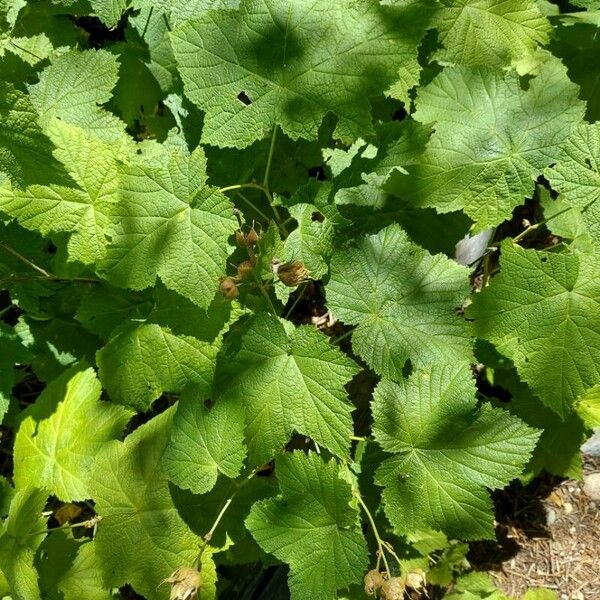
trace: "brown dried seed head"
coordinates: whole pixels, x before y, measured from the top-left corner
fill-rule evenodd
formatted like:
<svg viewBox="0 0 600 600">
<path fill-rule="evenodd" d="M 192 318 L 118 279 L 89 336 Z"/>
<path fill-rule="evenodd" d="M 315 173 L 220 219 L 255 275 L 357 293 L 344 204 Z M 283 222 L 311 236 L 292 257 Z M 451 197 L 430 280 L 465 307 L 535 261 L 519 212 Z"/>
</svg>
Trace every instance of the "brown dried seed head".
<svg viewBox="0 0 600 600">
<path fill-rule="evenodd" d="M 246 235 L 246 241 L 247 245 L 253 245 L 257 243 L 259 239 L 259 235 L 258 234 L 254 228 L 249 229 L 251 230 Z"/>
<path fill-rule="evenodd" d="M 294 261 L 282 263 L 276 259 L 272 261 L 272 269 L 282 283 L 289 287 L 296 287 L 302 282 L 308 279 L 310 275 L 309 271 L 305 267 L 302 261 Z"/>
<path fill-rule="evenodd" d="M 242 247 L 246 246 L 246 237 L 242 231 L 240 230 L 236 230 L 235 235 L 235 237 L 237 245 Z"/>
<path fill-rule="evenodd" d="M 364 578 L 364 590 L 367 595 L 371 596 L 375 596 L 376 592 L 380 589 L 385 581 L 385 577 L 382 573 L 375 569 L 373 569 L 366 574 Z"/>
<path fill-rule="evenodd" d="M 221 280 L 219 289 L 225 298 L 229 300 L 233 300 L 239 296 L 239 291 L 235 282 L 233 278 L 230 277 L 226 277 Z"/>
<path fill-rule="evenodd" d="M 418 590 L 422 589 L 425 585 L 426 581 L 425 573 L 420 569 L 415 569 L 407 574 L 405 581 L 405 586 L 413 589 Z"/>
<path fill-rule="evenodd" d="M 404 596 L 404 592 L 405 588 L 404 583 L 402 579 L 398 577 L 393 577 L 386 581 L 385 581 L 381 587 L 381 596 L 382 600 L 402 600 Z"/>
<path fill-rule="evenodd" d="M 192 600 L 197 598 L 197 593 L 202 584 L 202 580 L 200 572 L 195 569 L 187 567 L 181 567 L 171 574 L 163 583 L 169 583 L 172 587 L 171 589 L 170 600 Z"/>
<path fill-rule="evenodd" d="M 253 269 L 253 265 L 250 260 L 246 260 L 239 264 L 237 268 L 238 274 L 238 279 L 245 279 Z"/>
</svg>

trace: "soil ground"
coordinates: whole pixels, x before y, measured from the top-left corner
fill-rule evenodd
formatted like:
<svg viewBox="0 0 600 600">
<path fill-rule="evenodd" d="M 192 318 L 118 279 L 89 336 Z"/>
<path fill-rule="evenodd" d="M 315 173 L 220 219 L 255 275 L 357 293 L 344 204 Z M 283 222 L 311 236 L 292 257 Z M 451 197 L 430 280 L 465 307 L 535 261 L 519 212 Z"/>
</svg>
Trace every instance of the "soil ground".
<svg viewBox="0 0 600 600">
<path fill-rule="evenodd" d="M 529 588 L 543 587 L 556 591 L 561 600 L 600 600 L 600 505 L 587 497 L 583 490 L 583 482 L 546 476 L 535 480 L 528 486 L 513 485 L 496 497 L 498 525 L 498 542 L 491 544 L 474 544 L 471 553 L 471 561 L 476 568 L 490 571 L 497 586 L 508 595 L 518 598 Z M 600 472 L 600 457 L 584 456 L 584 475 Z"/>
</svg>

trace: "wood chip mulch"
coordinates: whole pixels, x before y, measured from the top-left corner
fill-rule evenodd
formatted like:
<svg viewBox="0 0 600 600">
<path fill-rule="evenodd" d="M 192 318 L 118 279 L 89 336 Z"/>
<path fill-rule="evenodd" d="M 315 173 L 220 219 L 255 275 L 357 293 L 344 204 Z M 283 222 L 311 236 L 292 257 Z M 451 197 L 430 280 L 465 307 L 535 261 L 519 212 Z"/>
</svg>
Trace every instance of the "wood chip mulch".
<svg viewBox="0 0 600 600">
<path fill-rule="evenodd" d="M 512 500 L 514 510 L 502 505 L 503 499 L 496 499 L 500 509 L 498 527 L 499 541 L 495 549 L 474 547 L 472 551 L 477 559 L 485 558 L 477 568 L 487 565 L 498 587 L 508 595 L 518 598 L 530 588 L 543 587 L 556 591 L 561 600 L 600 600 L 600 504 L 587 497 L 583 490 L 583 481 L 561 480 L 548 477 L 537 482 L 531 487 L 522 487 L 520 496 Z M 600 458 L 587 456 L 584 460 L 584 475 L 600 472 Z M 494 549 L 498 555 L 493 561 Z"/>
</svg>

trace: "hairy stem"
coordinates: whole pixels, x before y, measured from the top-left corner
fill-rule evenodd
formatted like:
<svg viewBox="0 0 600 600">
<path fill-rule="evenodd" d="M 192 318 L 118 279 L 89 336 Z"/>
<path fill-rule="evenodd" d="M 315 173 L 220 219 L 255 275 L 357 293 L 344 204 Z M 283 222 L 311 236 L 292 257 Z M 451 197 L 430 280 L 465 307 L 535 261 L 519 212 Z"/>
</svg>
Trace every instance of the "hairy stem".
<svg viewBox="0 0 600 600">
<path fill-rule="evenodd" d="M 278 130 L 278 126 L 276 123 L 273 128 L 269 152 L 263 180 L 263 186 L 267 189 L 269 189 L 269 179 L 272 162 L 276 141 Z"/>
<path fill-rule="evenodd" d="M 388 578 L 391 578 L 391 573 L 384 549 L 385 543 L 380 536 L 374 519 L 371 513 L 359 492 L 356 490 L 354 494 L 359 504 L 367 517 L 374 535 L 378 548 L 378 555 L 383 561 Z"/>
</svg>

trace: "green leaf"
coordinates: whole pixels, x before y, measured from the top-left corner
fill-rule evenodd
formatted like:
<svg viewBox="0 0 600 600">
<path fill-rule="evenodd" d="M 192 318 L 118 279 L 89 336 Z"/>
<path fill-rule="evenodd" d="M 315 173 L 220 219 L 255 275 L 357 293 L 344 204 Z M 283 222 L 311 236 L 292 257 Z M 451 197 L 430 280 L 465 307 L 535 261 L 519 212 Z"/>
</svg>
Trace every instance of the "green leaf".
<svg viewBox="0 0 600 600">
<path fill-rule="evenodd" d="M 354 351 L 379 374 L 395 378 L 400 377 L 406 361 L 417 367 L 444 361 L 468 362 L 471 358 L 471 338 L 466 323 L 456 312 L 469 292 L 468 271 L 442 255 L 432 256 L 418 246 L 410 242 L 405 232 L 396 225 L 391 225 L 377 234 L 364 238 L 356 247 L 336 252 L 332 259 L 330 281 L 326 287 L 327 305 L 334 315 L 348 325 L 356 325 L 352 337 Z"/>
<path fill-rule="evenodd" d="M 118 200 L 117 160 L 124 160 L 127 155 L 126 147 L 115 143 L 109 144 L 91 136 L 84 130 L 60 121 L 55 121 L 46 129 L 57 148 L 54 155 L 64 166 L 76 185 L 72 186 L 56 185 L 47 186 L 35 185 L 23 190 L 10 188 L 6 185 L 0 189 L 0 211 L 17 218 L 20 224 L 45 236 L 58 232 L 71 232 L 68 244 L 68 259 L 86 264 L 94 263 L 104 256 L 107 242 L 106 231 L 110 223 L 109 214 Z"/>
<path fill-rule="evenodd" d="M 309 272 L 311 278 L 317 280 L 322 278 L 328 271 L 328 261 L 333 251 L 334 246 L 335 232 L 332 223 L 313 204 L 299 203 L 288 208 L 292 218 L 298 222 L 298 226 L 289 234 L 284 243 L 284 254 L 282 258 L 284 262 L 291 261 L 302 261 Z"/>
<path fill-rule="evenodd" d="M 294 432 L 308 436 L 338 456 L 345 458 L 349 456 L 350 437 L 353 433 L 351 414 L 353 407 L 349 402 L 344 387 L 358 371 L 355 363 L 330 344 L 323 334 L 308 325 L 293 329 L 290 325 L 287 329 L 280 320 L 262 312 L 253 318 L 243 335 L 239 350 L 232 356 L 225 355 L 219 364 L 216 392 L 216 403 L 225 403 L 233 410 L 232 404 L 242 403 L 246 413 L 246 437 L 251 465 L 259 465 L 267 461 L 286 444 Z"/>
<path fill-rule="evenodd" d="M 241 470 L 246 453 L 244 442 L 244 413 L 240 405 L 218 401 L 212 408 L 205 405 L 206 396 L 201 389 L 190 387 L 180 397 L 172 428 L 171 440 L 163 458 L 163 466 L 171 481 L 181 488 L 188 489 L 197 494 L 204 494 L 213 488 L 220 473 L 231 478 L 237 477 Z"/>
<path fill-rule="evenodd" d="M 159 284 L 154 290 L 154 306 L 148 317 L 149 321 L 169 328 L 174 334 L 189 336 L 208 342 L 213 342 L 220 336 L 225 325 L 236 320 L 244 312 L 236 302 L 227 301 L 219 291 L 206 310 L 200 308 L 189 300 Z"/>
<path fill-rule="evenodd" d="M 534 193 L 534 180 L 557 158 L 560 144 L 577 126 L 583 117 L 584 104 L 577 99 L 578 89 L 567 77 L 565 68 L 556 61 L 550 61 L 540 69 L 540 74 L 528 82 L 527 90 L 523 88 L 515 72 L 503 73 L 482 68 L 476 69 L 464 67 L 446 68 L 428 85 L 419 91 L 414 118 L 424 123 L 435 122 L 435 130 L 418 165 L 407 166 L 408 175 L 395 177 L 389 190 L 419 206 L 433 206 L 440 212 L 462 210 L 476 222 L 478 231 L 510 218 L 513 209 Z"/>
<path fill-rule="evenodd" d="M 65 181 L 67 177 L 61 166 L 52 155 L 53 146 L 40 127 L 37 113 L 28 96 L 7 83 L 0 82 L 0 183 L 2 172 L 7 174 L 14 185 L 22 186 L 33 183 L 46 183 L 50 181 Z"/>
<path fill-rule="evenodd" d="M 50 384 L 31 407 L 25 411 L 16 436 L 14 451 L 14 481 L 18 490 L 33 485 L 43 487 L 63 501 L 84 500 L 90 496 L 87 482 L 95 455 L 106 442 L 118 438 L 132 413 L 124 408 L 100 401 L 101 387 L 92 368 L 82 370 L 70 369 Z"/>
<path fill-rule="evenodd" d="M 560 193 L 562 198 L 575 207 L 579 208 L 584 222 L 590 235 L 596 244 L 600 245 L 600 180 L 600 123 L 582 125 L 562 144 L 556 164 L 544 172 L 553 188 Z"/>
<path fill-rule="evenodd" d="M 206 162 L 202 148 L 198 148 L 190 155 L 180 148 L 166 147 L 155 157 L 141 158 L 121 170 L 121 201 L 114 211 L 114 224 L 109 234 L 112 240 L 102 267 L 110 282 L 118 286 L 140 290 L 155 284 L 158 276 L 168 288 L 188 298 L 203 309 L 208 307 L 218 288 L 220 276 L 224 275 L 229 246 L 227 240 L 236 227 L 230 201 L 218 190 L 207 185 L 205 172 Z"/>
<path fill-rule="evenodd" d="M 59 530 L 53 532 L 47 537 L 42 545 L 39 559 L 40 585 L 45 596 L 52 600 L 110 600 L 114 597 L 102 582 L 101 566 L 97 556 L 95 543 L 90 539 L 75 540 L 71 533 Z"/>
<path fill-rule="evenodd" d="M 106 285 L 97 285 L 83 293 L 75 318 L 89 331 L 107 340 L 115 329 L 124 323 L 129 322 L 141 321 L 147 317 L 152 309 L 151 299 L 148 293 L 129 292 Z"/>
<path fill-rule="evenodd" d="M 596 254 L 555 254 L 523 249 L 509 241 L 501 246 L 500 272 L 482 292 L 474 296 L 472 305 L 467 310 L 467 315 L 475 320 L 475 331 L 478 336 L 493 343 L 499 352 L 512 359 L 520 376 L 540 400 L 563 418 L 569 413 L 575 399 L 600 380 L 600 264 Z"/>
<path fill-rule="evenodd" d="M 375 438 L 384 450 L 394 455 L 382 463 L 376 474 L 376 483 L 384 486 L 383 497 L 385 512 L 397 532 L 402 534 L 425 528 L 441 530 L 450 537 L 468 540 L 494 537 L 492 502 L 486 489 L 502 488 L 518 475 L 527 462 L 539 436 L 538 432 L 503 410 L 477 406 L 474 383 L 469 365 L 450 364 L 446 362 L 416 371 L 408 378 L 396 383 L 384 378 L 376 388 L 372 405 L 374 421 L 373 430 Z"/>
<path fill-rule="evenodd" d="M 239 11 L 211 11 L 199 18 L 184 23 L 172 33 L 173 48 L 188 97 L 207 113 L 202 138 L 204 143 L 225 147 L 231 146 L 244 147 L 267 136 L 276 124 L 292 139 L 304 138 L 315 139 L 323 117 L 330 111 L 338 116 L 337 136 L 347 140 L 372 132 L 369 98 L 384 91 L 393 83 L 400 68 L 408 61 L 414 63 L 429 11 L 424 3 L 410 2 L 401 7 L 381 6 L 369 0 L 341 0 L 337 2 L 293 0 L 283 3 L 277 0 L 241 0 Z M 251 100 L 249 104 L 238 99 L 242 93 Z"/>
<path fill-rule="evenodd" d="M 507 66 L 512 62 L 534 52 L 538 44 L 546 44 L 549 40 L 551 29 L 549 22 L 543 15 L 534 0 L 510 0 L 502 2 L 495 0 L 443 0 L 441 9 L 434 22 L 439 32 L 440 42 L 445 46 L 434 55 L 440 63 L 453 63 L 471 66 L 482 66 L 500 68 Z"/>
<path fill-rule="evenodd" d="M 160 583 L 179 567 L 192 565 L 198 554 L 199 540 L 182 520 L 170 497 L 167 478 L 161 466 L 161 458 L 169 439 L 173 409 L 169 409 L 140 427 L 122 441 L 104 444 L 94 463 L 91 491 L 97 513 L 102 517 L 95 540 L 96 552 L 102 566 L 104 582 L 107 587 L 118 587 L 129 583 L 140 594 L 150 600 L 162 600 L 166 593 L 159 588 Z"/>
<path fill-rule="evenodd" d="M 578 400 L 576 406 L 576 411 L 583 420 L 587 427 L 592 428 L 596 428 L 600 427 L 600 384 L 599 384 L 587 390 Z"/>
<path fill-rule="evenodd" d="M 100 380 L 114 402 L 134 407 L 139 410 L 147 410 L 153 402 L 164 392 L 179 392 L 188 384 L 197 384 L 205 395 L 210 391 L 220 342 L 210 343 L 186 336 L 177 336 L 155 324 L 130 324 L 121 329 L 96 356 Z"/>
<path fill-rule="evenodd" d="M 15 375 L 14 368 L 16 364 L 21 364 L 28 363 L 32 357 L 30 353 L 14 330 L 0 321 L 0 424 L 8 408 L 12 389 L 15 382 Z"/>
<path fill-rule="evenodd" d="M 129 4 L 129 0 L 90 0 L 90 4 L 95 15 L 109 28 L 115 28 L 124 12 Z"/>
<path fill-rule="evenodd" d="M 425 127 L 411 119 L 398 122 L 384 123 L 376 126 L 376 138 L 371 145 L 360 139 L 346 152 L 339 149 L 323 151 L 335 177 L 335 184 L 340 188 L 335 195 L 336 203 L 371 207 L 379 209 L 384 206 L 388 195 L 385 190 L 385 185 L 395 172 L 406 174 L 405 167 L 416 163 L 423 152 L 431 131 L 429 127 Z"/>
<path fill-rule="evenodd" d="M 527 475 L 536 476 L 544 470 L 554 475 L 568 477 L 574 479 L 580 479 L 583 477 L 581 447 L 586 438 L 585 427 L 581 417 L 574 411 L 570 412 L 563 420 L 553 411 L 543 406 L 539 400 L 533 396 L 527 386 L 519 381 L 515 373 L 510 373 L 507 381 L 496 369 L 494 376 L 494 383 L 509 389 L 512 395 L 512 401 L 508 407 L 511 413 L 517 416 L 527 424 L 541 431 L 541 434 L 526 471 Z"/>
<path fill-rule="evenodd" d="M 0 532 L 0 568 L 8 582 L 15 600 L 41 600 L 40 592 L 38 584 L 38 575 L 33 564 L 35 555 L 46 534 L 46 523 L 42 513 L 48 497 L 48 493 L 33 486 L 29 486 L 16 492 L 12 500 L 8 517 L 3 523 Z"/>
<path fill-rule="evenodd" d="M 367 548 L 360 526 L 356 507 L 353 502 L 351 486 L 343 477 L 335 460 L 324 462 L 321 457 L 313 453 L 306 455 L 299 452 L 278 457 L 275 469 L 281 489 L 281 496 L 256 503 L 246 521 L 246 525 L 262 548 L 290 565 L 289 584 L 292 600 L 308 598 L 312 600 L 327 600 L 336 597 L 336 591 L 360 580 L 367 568 L 368 560 Z"/>
<path fill-rule="evenodd" d="M 82 51 L 72 50 L 57 57 L 41 74 L 39 82 L 29 87 L 29 97 L 40 115 L 42 126 L 47 127 L 56 119 L 75 125 L 104 141 L 112 142 L 123 139 L 125 135 L 124 129 L 125 124 L 116 117 L 99 106 L 109 101 L 118 76 L 118 66 L 116 57 L 105 50 L 90 50 Z"/>
</svg>

